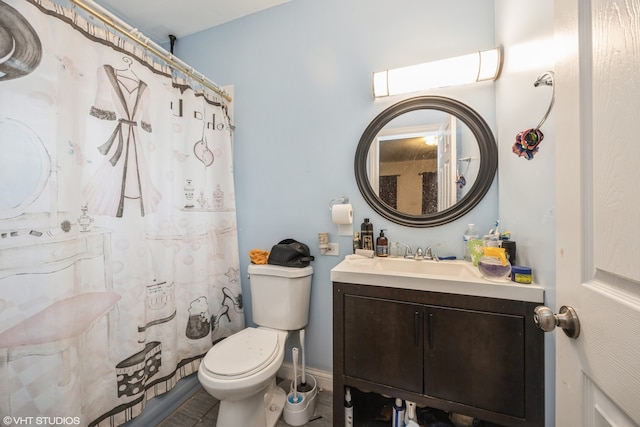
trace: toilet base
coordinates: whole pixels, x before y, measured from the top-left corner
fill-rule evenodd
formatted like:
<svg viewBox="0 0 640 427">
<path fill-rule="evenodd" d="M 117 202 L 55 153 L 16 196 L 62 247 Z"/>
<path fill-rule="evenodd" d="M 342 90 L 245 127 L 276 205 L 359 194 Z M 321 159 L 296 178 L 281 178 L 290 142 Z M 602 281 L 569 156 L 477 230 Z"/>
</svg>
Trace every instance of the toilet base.
<svg viewBox="0 0 640 427">
<path fill-rule="evenodd" d="M 231 400 L 224 400 L 220 401 L 218 416 L 216 426 L 221 427 L 238 426 L 275 427 L 275 426 L 283 411 L 286 399 L 286 393 L 282 388 L 277 386 L 275 377 L 264 390 L 256 394 L 245 399 L 233 401 Z"/>
<path fill-rule="evenodd" d="M 281 387 L 277 386 L 274 379 L 273 385 L 274 385 L 270 394 L 265 395 L 265 401 L 268 397 L 269 401 L 265 403 L 265 411 L 267 424 L 265 425 L 268 427 L 275 427 L 282 414 L 285 404 L 287 398 L 286 393 Z"/>
</svg>

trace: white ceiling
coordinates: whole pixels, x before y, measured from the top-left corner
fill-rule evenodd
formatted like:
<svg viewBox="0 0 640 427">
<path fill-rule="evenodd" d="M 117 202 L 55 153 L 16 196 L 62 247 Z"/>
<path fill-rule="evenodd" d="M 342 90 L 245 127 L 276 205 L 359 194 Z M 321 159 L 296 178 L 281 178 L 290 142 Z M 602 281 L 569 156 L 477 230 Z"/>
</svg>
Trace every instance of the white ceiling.
<svg viewBox="0 0 640 427">
<path fill-rule="evenodd" d="M 96 2 L 147 36 L 159 43 L 169 42 L 169 34 L 175 35 L 178 39 L 205 29 L 281 4 L 291 0 L 96 0 Z"/>
</svg>

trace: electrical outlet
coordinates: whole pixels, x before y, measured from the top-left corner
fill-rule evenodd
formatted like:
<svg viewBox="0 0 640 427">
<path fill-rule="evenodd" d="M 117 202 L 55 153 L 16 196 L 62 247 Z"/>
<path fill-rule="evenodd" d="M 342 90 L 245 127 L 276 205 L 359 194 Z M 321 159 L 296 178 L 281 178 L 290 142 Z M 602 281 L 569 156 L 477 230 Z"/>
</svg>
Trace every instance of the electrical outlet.
<svg viewBox="0 0 640 427">
<path fill-rule="evenodd" d="M 339 256 L 339 243 L 329 243 L 329 247 L 325 253 L 324 254 L 324 255 L 335 256 Z"/>
</svg>

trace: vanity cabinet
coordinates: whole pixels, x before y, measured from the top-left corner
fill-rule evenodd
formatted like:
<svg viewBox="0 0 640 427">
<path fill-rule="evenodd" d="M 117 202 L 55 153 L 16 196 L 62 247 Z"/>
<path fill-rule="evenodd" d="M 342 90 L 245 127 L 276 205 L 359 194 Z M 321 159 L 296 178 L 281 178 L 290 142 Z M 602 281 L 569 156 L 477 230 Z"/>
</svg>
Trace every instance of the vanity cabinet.
<svg viewBox="0 0 640 427">
<path fill-rule="evenodd" d="M 423 360 L 423 348 L 421 335 L 422 309 L 421 305 L 348 294 L 344 298 L 344 371 L 348 376 L 413 392 L 420 393 L 423 388 L 422 370 Z"/>
<path fill-rule="evenodd" d="M 544 336 L 533 322 L 533 309 L 540 303 L 377 286 L 339 283 L 333 283 L 334 310 L 334 425 L 344 425 L 344 391 L 347 386 L 361 390 L 416 402 L 420 405 L 462 414 L 503 426 L 544 426 Z"/>
</svg>

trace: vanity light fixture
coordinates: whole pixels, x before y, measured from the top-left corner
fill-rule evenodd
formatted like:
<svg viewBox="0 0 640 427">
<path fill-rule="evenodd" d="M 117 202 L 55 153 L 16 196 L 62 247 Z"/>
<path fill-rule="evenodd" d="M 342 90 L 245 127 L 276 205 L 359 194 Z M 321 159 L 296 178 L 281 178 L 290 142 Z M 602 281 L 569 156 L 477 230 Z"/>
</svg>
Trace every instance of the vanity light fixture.
<svg viewBox="0 0 640 427">
<path fill-rule="evenodd" d="M 502 61 L 501 48 L 496 48 L 491 50 L 481 51 L 471 54 L 421 64 L 373 73 L 373 84 L 374 98 L 419 91 L 441 87 L 459 85 L 497 79 L 500 72 Z"/>
<path fill-rule="evenodd" d="M 424 136 L 424 143 L 429 146 L 437 146 L 439 137 L 437 133 L 433 133 L 435 134 L 431 134 Z"/>
</svg>

